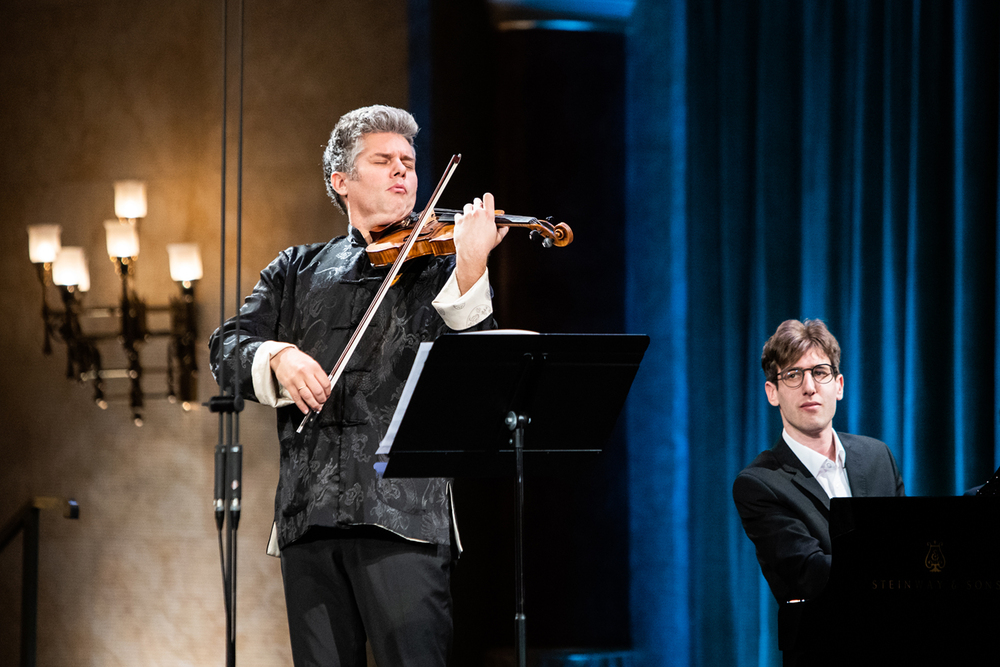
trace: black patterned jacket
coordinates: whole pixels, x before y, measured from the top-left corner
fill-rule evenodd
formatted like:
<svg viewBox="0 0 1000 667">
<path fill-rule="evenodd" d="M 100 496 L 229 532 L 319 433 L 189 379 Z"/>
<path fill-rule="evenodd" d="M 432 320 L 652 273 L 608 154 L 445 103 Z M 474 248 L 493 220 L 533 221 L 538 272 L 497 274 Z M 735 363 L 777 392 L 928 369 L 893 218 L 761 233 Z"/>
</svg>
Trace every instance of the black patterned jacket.
<svg viewBox="0 0 1000 667">
<path fill-rule="evenodd" d="M 310 526 L 378 525 L 402 536 L 438 544 L 450 544 L 449 479 L 378 479 L 373 467 L 376 450 L 388 426 L 419 345 L 451 331 L 431 304 L 454 270 L 455 257 L 416 258 L 407 263 L 381 305 L 324 408 L 301 435 L 295 431 L 303 415 L 294 404 L 276 409 L 280 451 L 280 473 L 274 508 L 279 546 L 283 548 L 304 535 Z M 349 226 L 350 235 L 321 244 L 288 248 L 261 273 L 260 280 L 241 308 L 240 329 L 241 394 L 256 401 L 251 375 L 252 360 L 261 343 L 270 340 L 292 343 L 317 360 L 324 369 L 331 370 L 377 292 L 388 269 L 372 267 L 364 251 L 366 242 L 358 231 Z M 214 333 L 210 341 L 212 370 L 218 380 L 218 345 L 223 345 L 227 384 L 235 375 L 235 317 Z M 496 327 L 491 314 L 469 329 L 487 329 Z"/>
</svg>

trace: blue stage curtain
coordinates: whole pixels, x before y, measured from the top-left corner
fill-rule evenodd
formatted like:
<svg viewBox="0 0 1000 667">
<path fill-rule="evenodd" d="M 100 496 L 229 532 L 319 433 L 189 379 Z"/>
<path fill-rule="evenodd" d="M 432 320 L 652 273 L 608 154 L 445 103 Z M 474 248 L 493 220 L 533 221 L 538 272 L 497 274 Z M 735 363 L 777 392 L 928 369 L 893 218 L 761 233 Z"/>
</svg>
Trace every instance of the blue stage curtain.
<svg viewBox="0 0 1000 667">
<path fill-rule="evenodd" d="M 730 487 L 737 472 L 780 436 L 780 417 L 765 399 L 759 357 L 765 340 L 784 319 L 822 318 L 842 343 L 846 387 L 834 427 L 888 442 L 901 466 L 909 495 L 953 495 L 986 480 L 1000 462 L 997 409 L 1000 356 L 998 352 L 998 77 L 1000 73 L 1000 21 L 994 1 L 638 0 L 629 22 L 627 40 L 627 330 L 653 339 L 628 402 L 632 635 L 637 665 L 777 665 L 776 608 L 732 504 Z"/>
</svg>

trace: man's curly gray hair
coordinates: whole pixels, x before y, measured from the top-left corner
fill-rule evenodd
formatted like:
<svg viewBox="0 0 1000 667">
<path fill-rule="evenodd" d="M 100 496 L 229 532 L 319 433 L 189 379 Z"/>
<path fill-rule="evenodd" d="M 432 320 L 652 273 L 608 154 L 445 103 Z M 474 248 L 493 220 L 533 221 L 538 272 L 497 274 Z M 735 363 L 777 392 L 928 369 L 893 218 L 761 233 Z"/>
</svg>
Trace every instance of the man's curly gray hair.
<svg viewBox="0 0 1000 667">
<path fill-rule="evenodd" d="M 356 160 L 363 147 L 362 137 L 367 134 L 378 133 L 392 133 L 400 135 L 406 139 L 413 148 L 414 138 L 419 129 L 413 116 L 407 111 L 383 105 L 373 105 L 348 112 L 341 117 L 333 130 L 323 155 L 324 178 L 327 192 L 339 210 L 346 213 L 346 207 L 340 196 L 332 187 L 331 177 L 334 172 L 346 173 L 350 179 L 356 178 Z"/>
</svg>

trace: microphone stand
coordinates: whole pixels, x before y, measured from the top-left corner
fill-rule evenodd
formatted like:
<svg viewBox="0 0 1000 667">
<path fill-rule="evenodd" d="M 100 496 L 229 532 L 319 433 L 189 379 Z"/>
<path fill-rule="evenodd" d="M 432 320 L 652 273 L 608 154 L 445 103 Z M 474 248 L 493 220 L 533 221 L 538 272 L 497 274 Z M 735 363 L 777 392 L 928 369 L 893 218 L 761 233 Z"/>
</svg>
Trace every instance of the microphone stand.
<svg viewBox="0 0 1000 667">
<path fill-rule="evenodd" d="M 234 365 L 233 394 L 229 394 L 223 357 L 225 345 L 219 345 L 218 366 L 219 395 L 211 398 L 207 404 L 211 412 L 219 414 L 219 433 L 214 455 L 214 512 L 217 529 L 224 591 L 224 602 L 226 622 L 226 667 L 236 667 L 237 560 L 238 544 L 237 533 L 241 512 L 242 490 L 242 462 L 243 448 L 239 441 L 239 413 L 243 410 L 244 401 L 240 393 L 241 378 L 239 364 Z M 228 0 L 223 0 L 222 152 L 221 161 L 220 324 L 220 330 L 225 322 L 226 227 L 228 76 Z M 240 335 L 239 305 L 241 293 L 242 192 L 243 117 L 243 83 L 244 1 L 239 0 L 239 107 L 237 185 L 236 295 L 235 342 L 234 357 L 239 357 Z M 225 546 L 223 542 L 223 531 L 227 526 Z"/>
<path fill-rule="evenodd" d="M 208 404 L 210 411 L 220 413 L 220 439 L 215 449 L 215 492 L 214 509 L 222 567 L 227 634 L 226 645 L 227 667 L 235 667 L 237 580 L 237 532 L 241 514 L 242 484 L 242 463 L 243 447 L 238 441 L 239 412 L 244 408 L 243 397 L 224 394 L 211 398 Z M 223 548 L 223 529 L 227 526 L 226 543 Z"/>
</svg>

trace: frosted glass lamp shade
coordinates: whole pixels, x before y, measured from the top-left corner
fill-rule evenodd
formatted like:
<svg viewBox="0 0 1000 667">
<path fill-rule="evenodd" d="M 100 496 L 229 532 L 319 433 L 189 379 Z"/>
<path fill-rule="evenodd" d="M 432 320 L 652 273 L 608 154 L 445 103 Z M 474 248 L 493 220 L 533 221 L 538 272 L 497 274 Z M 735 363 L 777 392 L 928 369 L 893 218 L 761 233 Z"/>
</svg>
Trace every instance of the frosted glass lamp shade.
<svg viewBox="0 0 1000 667">
<path fill-rule="evenodd" d="M 171 278 L 178 282 L 187 282 L 201 279 L 203 275 L 203 269 L 198 243 L 176 243 L 167 245 Z"/>
<path fill-rule="evenodd" d="M 146 185 L 144 181 L 133 180 L 115 181 L 115 214 L 121 219 L 134 219 L 146 217 L 147 212 Z"/>
<path fill-rule="evenodd" d="M 90 283 L 89 272 L 83 247 L 63 247 L 52 264 L 53 282 L 58 285 L 69 286 L 76 286 L 82 292 L 89 291 Z"/>
<path fill-rule="evenodd" d="M 28 227 L 29 243 L 29 256 L 32 263 L 40 264 L 54 262 L 61 248 L 61 226 L 45 224 L 43 225 L 33 225 Z"/>
<path fill-rule="evenodd" d="M 133 221 L 105 220 L 107 250 L 110 257 L 124 258 L 129 257 L 139 257 L 139 242 L 137 230 Z"/>
</svg>

